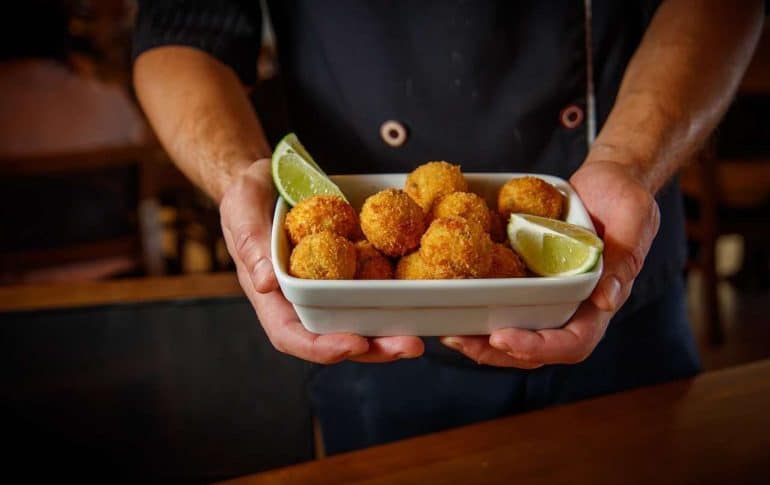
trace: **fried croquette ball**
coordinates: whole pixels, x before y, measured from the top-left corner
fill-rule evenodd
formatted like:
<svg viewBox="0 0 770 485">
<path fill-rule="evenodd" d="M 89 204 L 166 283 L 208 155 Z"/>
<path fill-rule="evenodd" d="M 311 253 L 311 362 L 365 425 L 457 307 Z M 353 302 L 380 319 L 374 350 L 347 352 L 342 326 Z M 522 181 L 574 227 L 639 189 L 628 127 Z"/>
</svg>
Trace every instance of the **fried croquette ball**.
<svg viewBox="0 0 770 485">
<path fill-rule="evenodd" d="M 492 240 L 497 243 L 506 243 L 508 239 L 506 228 L 506 222 L 500 214 L 500 213 L 494 210 L 490 210 L 490 228 L 489 232 Z"/>
<path fill-rule="evenodd" d="M 340 280 L 345 279 L 354 279 L 357 267 L 357 254 L 356 249 L 352 243 L 344 237 L 329 231 L 325 231 L 304 237 L 291 253 L 289 271 L 291 275 L 301 278 L 310 279 Z"/>
<path fill-rule="evenodd" d="M 376 248 L 387 256 L 398 257 L 408 253 L 417 247 L 425 230 L 425 215 L 420 207 L 403 191 L 395 189 L 386 189 L 367 198 L 362 207 L 360 217 L 362 230 L 368 241 Z"/>
<path fill-rule="evenodd" d="M 484 231 L 480 224 L 457 217 L 448 217 L 434 220 L 422 238 L 419 253 L 423 259 L 428 265 L 445 269 L 450 273 L 452 278 L 484 278 L 489 272 L 492 261 L 492 242 L 488 233 Z"/>
<path fill-rule="evenodd" d="M 364 240 L 354 244 L 357 251 L 357 268 L 355 278 L 365 280 L 393 279 L 393 266 L 390 260 L 384 256 L 369 242 Z"/>
<path fill-rule="evenodd" d="M 356 213 L 352 206 L 339 196 L 323 195 L 318 195 L 306 199 L 298 203 L 287 215 L 285 221 L 285 227 L 293 245 L 297 245 L 304 237 L 325 231 L 329 231 L 347 238 L 353 237 L 358 229 L 358 221 Z"/>
<path fill-rule="evenodd" d="M 509 180 L 500 190 L 498 196 L 498 211 L 507 220 L 511 213 L 522 213 L 551 218 L 560 219 L 563 211 L 564 197 L 561 192 L 552 185 L 539 178 L 528 176 Z"/>
<path fill-rule="evenodd" d="M 490 272 L 488 273 L 487 278 L 502 278 L 525 277 L 527 274 L 526 267 L 520 257 L 511 249 L 503 244 L 495 243 L 492 250 L 492 260 Z"/>
<path fill-rule="evenodd" d="M 455 192 L 468 192 L 468 185 L 458 165 L 453 165 L 444 161 L 432 161 L 418 167 L 408 175 L 405 185 L 405 192 L 420 205 L 426 214 L 430 212 L 432 205 L 439 197 Z"/>
<path fill-rule="evenodd" d="M 447 267 L 429 265 L 423 260 L 418 250 L 401 258 L 396 266 L 395 275 L 395 279 L 412 280 L 443 279 L 451 279 L 454 277 Z"/>
<path fill-rule="evenodd" d="M 485 201 L 481 197 L 474 193 L 466 192 L 455 192 L 443 196 L 435 201 L 431 211 L 431 218 L 435 219 L 443 217 L 458 217 L 479 223 L 486 232 L 489 232 L 491 223 L 489 209 Z"/>
<path fill-rule="evenodd" d="M 422 260 L 418 252 L 413 252 L 399 259 L 395 271 L 395 278 L 398 279 L 412 280 L 427 279 L 427 273 L 424 262 Z"/>
</svg>

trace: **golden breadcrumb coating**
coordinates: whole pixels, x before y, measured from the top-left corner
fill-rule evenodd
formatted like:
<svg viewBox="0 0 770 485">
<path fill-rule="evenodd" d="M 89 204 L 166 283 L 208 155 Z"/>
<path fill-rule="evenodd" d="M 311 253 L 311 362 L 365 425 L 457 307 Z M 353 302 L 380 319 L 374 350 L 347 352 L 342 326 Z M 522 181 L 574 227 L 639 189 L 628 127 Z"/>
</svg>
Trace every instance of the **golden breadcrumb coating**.
<svg viewBox="0 0 770 485">
<path fill-rule="evenodd" d="M 293 245 L 297 245 L 305 236 L 326 231 L 330 231 L 346 238 L 352 238 L 358 229 L 358 219 L 355 211 L 352 206 L 339 196 L 317 195 L 306 199 L 298 203 L 287 215 L 284 224 Z"/>
<path fill-rule="evenodd" d="M 506 227 L 506 222 L 500 214 L 500 213 L 495 210 L 490 210 L 490 235 L 492 240 L 497 243 L 507 243 L 508 239 Z"/>
<path fill-rule="evenodd" d="M 557 219 L 562 217 L 564 205 L 564 196 L 557 188 L 537 177 L 527 176 L 519 178 L 514 178 L 507 182 L 500 190 L 498 196 L 498 211 L 507 221 L 511 213 L 522 213 Z"/>
<path fill-rule="evenodd" d="M 490 271 L 487 275 L 487 278 L 502 278 L 523 277 L 527 276 L 526 266 L 518 255 L 510 248 L 502 244 L 495 243 L 492 252 L 492 262 Z"/>
<path fill-rule="evenodd" d="M 484 278 L 489 272 L 492 261 L 492 242 L 490 236 L 478 223 L 455 217 L 434 219 L 422 238 L 419 252 L 423 260 L 430 265 L 446 269 L 455 278 Z"/>
<path fill-rule="evenodd" d="M 479 223 L 486 232 L 489 232 L 491 223 L 489 208 L 483 198 L 474 193 L 466 192 L 455 192 L 442 196 L 434 202 L 431 212 L 431 218 L 434 219 L 442 217 L 458 217 Z"/>
<path fill-rule="evenodd" d="M 405 187 L 406 193 L 419 204 L 426 214 L 430 211 L 435 200 L 442 196 L 455 192 L 468 192 L 468 185 L 458 165 L 453 165 L 444 161 L 433 161 L 419 166 L 407 176 Z"/>
<path fill-rule="evenodd" d="M 384 256 L 368 241 L 363 240 L 355 243 L 357 254 L 357 268 L 355 278 L 364 280 L 393 279 L 393 265 L 389 259 Z"/>
<path fill-rule="evenodd" d="M 386 189 L 367 198 L 361 210 L 360 218 L 362 231 L 372 245 L 387 256 L 398 257 L 408 253 L 417 247 L 425 230 L 425 215 L 420 207 L 403 191 L 395 189 Z"/>
<path fill-rule="evenodd" d="M 429 265 L 423 260 L 418 251 L 416 251 L 403 257 L 399 260 L 395 270 L 395 279 L 414 280 L 441 279 L 451 279 L 454 277 L 447 267 L 435 266 Z"/>
<path fill-rule="evenodd" d="M 357 266 L 357 253 L 353 244 L 344 237 L 329 231 L 326 231 L 304 237 L 293 250 L 290 257 L 289 273 L 296 277 L 308 279 L 341 280 L 354 278 Z"/>
</svg>

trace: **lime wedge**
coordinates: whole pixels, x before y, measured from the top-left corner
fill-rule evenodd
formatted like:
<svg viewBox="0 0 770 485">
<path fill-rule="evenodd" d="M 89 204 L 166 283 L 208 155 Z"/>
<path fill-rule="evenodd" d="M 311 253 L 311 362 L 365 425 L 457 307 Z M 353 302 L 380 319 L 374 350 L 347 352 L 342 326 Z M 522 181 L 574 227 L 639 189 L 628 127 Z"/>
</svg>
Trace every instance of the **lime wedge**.
<svg viewBox="0 0 770 485">
<path fill-rule="evenodd" d="M 306 162 L 313 166 L 318 171 L 323 174 L 326 174 L 315 161 L 306 149 L 301 143 L 295 133 L 289 133 L 282 138 L 277 145 L 273 153 L 273 158 L 282 156 L 288 153 L 294 152 L 302 158 Z"/>
<path fill-rule="evenodd" d="M 307 198 L 317 195 L 335 195 L 347 200 L 345 196 L 337 185 L 333 183 L 311 158 L 294 134 L 289 134 L 277 145 L 271 160 L 271 170 L 274 183 L 280 195 L 292 206 Z"/>
<path fill-rule="evenodd" d="M 603 251 L 603 242 L 598 236 L 586 228 L 558 220 L 524 214 L 511 214 L 507 229 L 509 239 L 513 248 L 522 258 L 531 271 L 541 276 L 564 276 L 580 274 L 589 271 L 595 267 Z"/>
</svg>

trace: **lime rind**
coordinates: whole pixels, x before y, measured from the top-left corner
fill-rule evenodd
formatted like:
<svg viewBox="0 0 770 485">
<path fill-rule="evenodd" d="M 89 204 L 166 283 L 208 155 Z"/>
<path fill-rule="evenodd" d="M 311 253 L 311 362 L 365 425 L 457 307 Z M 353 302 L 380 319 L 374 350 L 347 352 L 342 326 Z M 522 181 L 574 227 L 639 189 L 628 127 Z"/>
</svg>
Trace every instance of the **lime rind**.
<svg viewBox="0 0 770 485">
<path fill-rule="evenodd" d="M 276 146 L 276 148 L 273 153 L 273 157 L 280 157 L 288 153 L 294 152 L 304 160 L 315 168 L 319 173 L 326 175 L 325 173 L 306 149 L 299 140 L 295 133 L 291 132 L 283 137 Z"/>
</svg>

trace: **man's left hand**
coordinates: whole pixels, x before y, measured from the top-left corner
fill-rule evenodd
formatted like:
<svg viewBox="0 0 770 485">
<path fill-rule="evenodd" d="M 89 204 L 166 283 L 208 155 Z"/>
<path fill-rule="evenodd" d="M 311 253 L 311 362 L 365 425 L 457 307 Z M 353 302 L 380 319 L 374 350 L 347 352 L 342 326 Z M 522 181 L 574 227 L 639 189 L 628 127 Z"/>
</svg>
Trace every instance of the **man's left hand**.
<svg viewBox="0 0 770 485">
<path fill-rule="evenodd" d="M 653 195 L 635 175 L 630 165 L 611 161 L 591 161 L 585 163 L 569 180 L 594 221 L 598 234 L 604 241 L 604 271 L 597 286 L 589 298 L 581 304 L 570 320 L 561 328 L 534 331 L 516 328 L 506 328 L 494 331 L 490 336 L 464 336 L 442 337 L 441 342 L 481 364 L 532 369 L 548 364 L 573 364 L 586 360 L 604 335 L 610 320 L 627 299 L 659 227 L 660 217 L 659 209 Z"/>
</svg>

